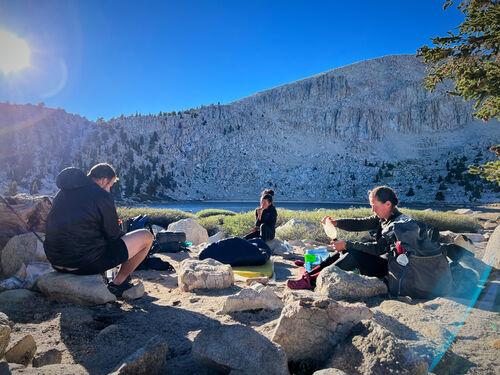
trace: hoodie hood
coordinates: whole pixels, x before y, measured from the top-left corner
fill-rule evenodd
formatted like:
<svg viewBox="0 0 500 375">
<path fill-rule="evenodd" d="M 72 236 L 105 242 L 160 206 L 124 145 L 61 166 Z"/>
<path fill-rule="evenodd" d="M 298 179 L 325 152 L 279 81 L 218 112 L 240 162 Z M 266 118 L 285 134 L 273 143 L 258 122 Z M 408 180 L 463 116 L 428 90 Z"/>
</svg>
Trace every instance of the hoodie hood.
<svg viewBox="0 0 500 375">
<path fill-rule="evenodd" d="M 70 168 L 66 168 L 60 172 L 56 179 L 56 184 L 58 188 L 62 190 L 75 189 L 94 183 L 90 178 L 85 175 L 82 171 L 78 169 L 73 167 L 68 167 Z"/>
</svg>

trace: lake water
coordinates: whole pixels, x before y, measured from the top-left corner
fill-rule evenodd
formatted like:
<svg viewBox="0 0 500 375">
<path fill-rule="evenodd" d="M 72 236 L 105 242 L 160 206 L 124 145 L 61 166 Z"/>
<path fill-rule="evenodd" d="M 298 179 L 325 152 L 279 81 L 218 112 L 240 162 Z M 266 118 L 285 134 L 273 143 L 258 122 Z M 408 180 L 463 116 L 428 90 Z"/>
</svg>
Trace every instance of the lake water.
<svg viewBox="0 0 500 375">
<path fill-rule="evenodd" d="M 230 210 L 236 212 L 242 212 L 253 211 L 259 204 L 258 200 L 254 202 L 250 201 L 177 201 L 158 204 L 154 203 L 146 206 L 153 208 L 159 208 L 178 209 L 187 212 L 196 213 L 202 210 L 209 209 L 219 209 Z M 340 202 L 311 202 L 275 201 L 276 208 L 281 208 L 295 210 L 303 210 L 330 209 L 344 209 L 352 207 L 370 207 L 368 203 Z M 427 206 L 417 205 L 405 205 L 402 207 L 409 208 L 421 209 L 430 208 L 440 211 L 453 210 L 458 206 L 451 206 L 441 205 L 438 207 L 431 203 Z"/>
</svg>

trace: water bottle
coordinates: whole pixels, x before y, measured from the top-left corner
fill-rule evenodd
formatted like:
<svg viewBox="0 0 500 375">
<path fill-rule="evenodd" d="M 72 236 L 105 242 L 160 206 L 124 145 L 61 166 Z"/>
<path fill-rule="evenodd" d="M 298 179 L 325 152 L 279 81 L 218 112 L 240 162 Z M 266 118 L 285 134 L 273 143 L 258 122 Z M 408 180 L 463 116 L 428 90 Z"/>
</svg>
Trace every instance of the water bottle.
<svg viewBox="0 0 500 375">
<path fill-rule="evenodd" d="M 330 239 L 332 239 L 332 240 L 337 238 L 337 230 L 335 226 L 333 225 L 331 217 L 328 217 L 323 224 L 323 227 L 325 232 Z"/>
</svg>

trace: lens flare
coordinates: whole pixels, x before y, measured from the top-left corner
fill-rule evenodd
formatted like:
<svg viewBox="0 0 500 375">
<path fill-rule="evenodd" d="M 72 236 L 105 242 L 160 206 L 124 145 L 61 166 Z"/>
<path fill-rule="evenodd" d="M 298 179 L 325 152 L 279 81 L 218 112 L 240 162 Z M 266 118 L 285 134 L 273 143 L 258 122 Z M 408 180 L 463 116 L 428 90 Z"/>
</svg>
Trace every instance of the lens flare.
<svg viewBox="0 0 500 375">
<path fill-rule="evenodd" d="M 24 40 L 11 33 L 4 30 L 0 30 L 0 69 L 5 75 L 30 67 L 30 58 L 31 52 L 28 43 Z"/>
</svg>

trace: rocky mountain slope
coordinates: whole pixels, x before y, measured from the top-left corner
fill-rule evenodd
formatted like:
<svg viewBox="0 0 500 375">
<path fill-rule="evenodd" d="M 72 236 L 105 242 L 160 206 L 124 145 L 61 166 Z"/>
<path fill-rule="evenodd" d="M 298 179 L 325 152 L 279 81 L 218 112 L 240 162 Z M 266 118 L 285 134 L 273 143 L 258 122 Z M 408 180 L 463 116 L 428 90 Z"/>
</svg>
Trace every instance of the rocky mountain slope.
<svg viewBox="0 0 500 375">
<path fill-rule="evenodd" d="M 494 185 L 467 174 L 467 165 L 495 159 L 486 149 L 500 139 L 500 127 L 496 119 L 487 125 L 472 119 L 472 105 L 446 93 L 446 87 L 440 87 L 432 94 L 421 86 L 425 67 L 412 55 L 394 55 L 360 62 L 265 91 L 225 105 L 211 105 L 179 112 L 126 116 L 93 122 L 60 109 L 51 109 L 38 106 L 0 103 L 0 174 L 3 191 L 9 182 L 16 181 L 20 191 L 55 192 L 54 177 L 62 167 L 73 165 L 86 169 L 100 161 L 110 162 L 116 167 L 121 180 L 115 193 L 123 197 L 191 199 L 255 199 L 263 188 L 273 187 L 279 200 L 366 200 L 366 190 L 380 184 L 388 184 L 397 190 L 404 202 L 444 200 L 450 202 L 497 201 L 500 190 Z"/>
</svg>

